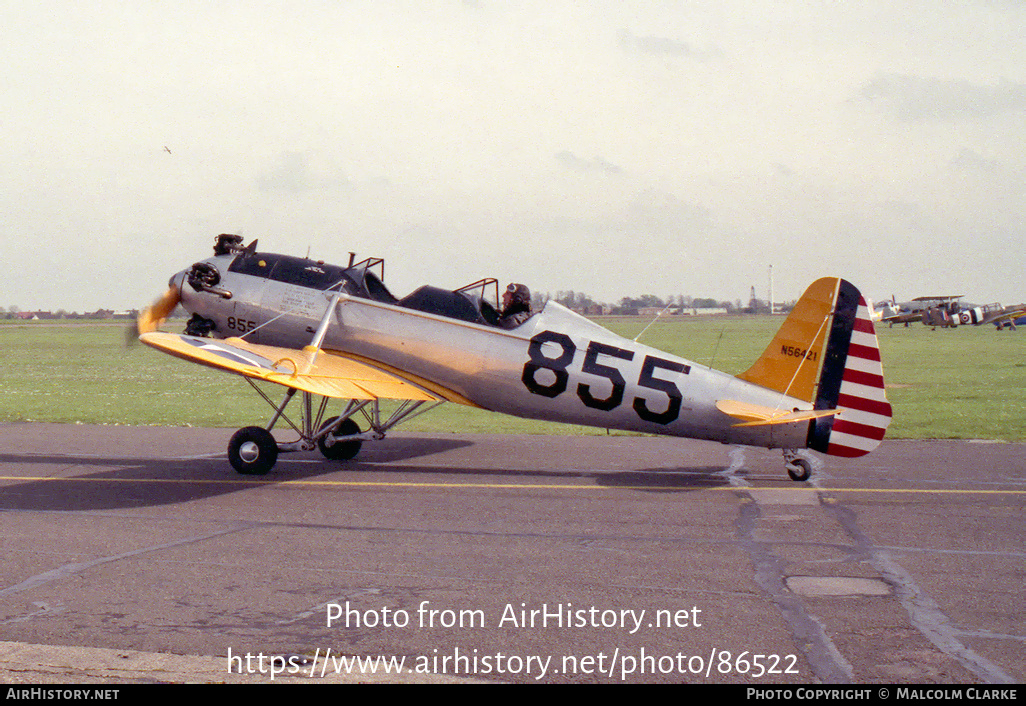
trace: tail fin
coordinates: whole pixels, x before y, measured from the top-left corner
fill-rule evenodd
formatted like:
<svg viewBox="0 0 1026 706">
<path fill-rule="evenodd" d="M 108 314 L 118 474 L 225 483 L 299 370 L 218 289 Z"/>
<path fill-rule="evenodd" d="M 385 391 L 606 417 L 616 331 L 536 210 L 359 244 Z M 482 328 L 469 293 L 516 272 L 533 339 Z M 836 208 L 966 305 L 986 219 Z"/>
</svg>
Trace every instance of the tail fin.
<svg viewBox="0 0 1026 706">
<path fill-rule="evenodd" d="M 852 284 L 840 278 L 822 278 L 809 286 L 763 354 L 750 369 L 737 377 L 744 380 L 814 404 L 816 410 L 838 409 L 836 416 L 818 418 L 810 423 L 807 447 L 827 454 L 854 457 L 863 455 L 873 450 L 883 438 L 892 416 L 892 409 L 886 398 L 878 343 L 867 302 Z"/>
<path fill-rule="evenodd" d="M 818 373 L 822 365 L 830 315 L 832 314 L 840 280 L 836 278 L 823 278 L 811 284 L 788 316 L 774 338 L 761 356 L 751 368 L 737 377 L 744 380 L 808 402 L 814 401 Z"/>
</svg>

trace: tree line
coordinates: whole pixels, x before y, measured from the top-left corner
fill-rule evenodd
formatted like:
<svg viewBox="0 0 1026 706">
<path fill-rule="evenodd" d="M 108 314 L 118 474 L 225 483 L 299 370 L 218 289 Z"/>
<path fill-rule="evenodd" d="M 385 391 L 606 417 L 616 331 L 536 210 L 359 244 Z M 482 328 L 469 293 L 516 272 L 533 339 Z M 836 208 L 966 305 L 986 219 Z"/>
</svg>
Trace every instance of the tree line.
<svg viewBox="0 0 1026 706">
<path fill-rule="evenodd" d="M 601 308 L 603 313 L 614 315 L 637 315 L 642 309 L 668 309 L 686 313 L 693 310 L 708 309 L 719 309 L 731 314 L 744 313 L 767 313 L 769 309 L 767 301 L 752 299 L 745 305 L 739 300 L 732 301 L 718 300 L 708 297 L 698 297 L 680 294 L 662 297 L 651 294 L 644 294 L 638 297 L 624 297 L 612 304 L 597 301 L 588 294 L 571 290 L 556 291 L 555 297 L 548 293 L 536 298 L 536 307 L 551 299 L 572 310 L 587 313 L 595 313 L 596 308 Z"/>
</svg>

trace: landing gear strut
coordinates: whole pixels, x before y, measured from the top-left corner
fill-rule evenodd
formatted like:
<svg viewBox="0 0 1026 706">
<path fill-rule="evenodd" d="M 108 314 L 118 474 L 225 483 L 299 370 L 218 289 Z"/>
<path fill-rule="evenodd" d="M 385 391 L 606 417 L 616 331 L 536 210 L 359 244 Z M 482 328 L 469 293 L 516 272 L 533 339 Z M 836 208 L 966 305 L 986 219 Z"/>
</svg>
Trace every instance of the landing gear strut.
<svg viewBox="0 0 1026 706">
<path fill-rule="evenodd" d="M 786 470 L 791 479 L 799 482 L 808 480 L 811 475 L 811 465 L 808 460 L 800 456 L 796 451 L 786 448 L 783 452 Z"/>
<path fill-rule="evenodd" d="M 254 475 L 266 474 L 275 464 L 279 453 L 294 451 L 310 451 L 316 448 L 329 460 L 348 460 L 357 456 L 364 440 L 384 438 L 385 434 L 398 425 L 441 404 L 439 400 L 421 409 L 427 402 L 419 400 L 408 400 L 401 403 L 387 419 L 383 419 L 378 399 L 362 400 L 349 400 L 341 415 L 323 419 L 330 398 L 322 396 L 317 410 L 313 408 L 313 393 L 302 392 L 302 417 L 297 425 L 285 415 L 285 409 L 298 391 L 293 388 L 287 388 L 283 401 L 276 403 L 250 378 L 245 379 L 275 411 L 266 428 L 253 426 L 241 429 L 234 434 L 228 446 L 229 461 L 239 473 Z M 278 443 L 271 432 L 279 420 L 284 420 L 299 436 L 298 440 L 287 443 Z M 366 419 L 368 429 L 363 432 L 354 417 L 358 412 Z"/>
</svg>

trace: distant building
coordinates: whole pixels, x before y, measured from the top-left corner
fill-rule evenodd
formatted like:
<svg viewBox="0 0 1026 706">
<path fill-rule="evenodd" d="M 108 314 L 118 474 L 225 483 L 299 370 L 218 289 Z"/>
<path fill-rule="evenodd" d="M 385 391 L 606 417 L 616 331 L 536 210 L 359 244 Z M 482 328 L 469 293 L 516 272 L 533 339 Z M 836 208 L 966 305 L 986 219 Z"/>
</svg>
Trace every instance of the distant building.
<svg viewBox="0 0 1026 706">
<path fill-rule="evenodd" d="M 679 307 L 670 307 L 668 308 L 664 306 L 658 307 L 639 307 L 637 310 L 639 316 L 648 317 L 655 317 L 665 312 L 665 315 L 676 315 L 680 313 Z"/>
</svg>

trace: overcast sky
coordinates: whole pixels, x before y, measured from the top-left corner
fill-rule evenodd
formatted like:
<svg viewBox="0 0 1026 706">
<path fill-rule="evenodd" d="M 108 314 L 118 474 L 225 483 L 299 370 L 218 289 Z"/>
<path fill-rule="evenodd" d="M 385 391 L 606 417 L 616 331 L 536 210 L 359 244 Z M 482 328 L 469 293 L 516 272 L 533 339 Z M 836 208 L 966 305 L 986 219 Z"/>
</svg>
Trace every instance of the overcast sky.
<svg viewBox="0 0 1026 706">
<path fill-rule="evenodd" d="M 772 264 L 777 300 L 795 299 L 819 275 L 843 275 L 871 297 L 963 294 L 976 303 L 1026 301 L 1023 272 L 1026 213 L 1026 3 L 1010 0 L 813 2 L 752 0 L 707 2 L 511 0 L 175 2 L 7 2 L 0 11 L 4 31 L 0 155 L 0 307 L 82 310 L 143 306 L 164 290 L 169 275 L 210 254 L 215 234 L 236 231 L 265 249 L 344 263 L 349 252 L 386 258 L 386 283 L 400 297 L 424 282 L 453 288 L 488 275 L 523 282 L 539 292 L 575 289 L 609 302 L 646 293 L 747 300 L 752 285 L 764 299 Z"/>
</svg>

